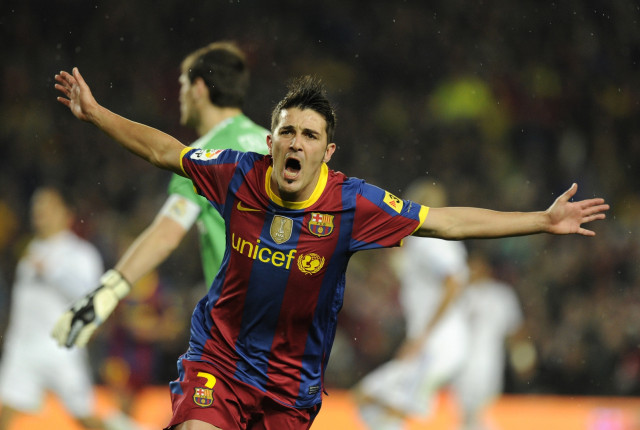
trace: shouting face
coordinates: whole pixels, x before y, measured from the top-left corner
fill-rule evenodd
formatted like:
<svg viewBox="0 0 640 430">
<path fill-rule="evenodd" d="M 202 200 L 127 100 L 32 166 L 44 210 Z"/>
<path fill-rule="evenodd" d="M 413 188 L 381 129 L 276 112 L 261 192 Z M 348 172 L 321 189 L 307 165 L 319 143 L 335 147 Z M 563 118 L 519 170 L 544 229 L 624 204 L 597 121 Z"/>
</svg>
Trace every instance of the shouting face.
<svg viewBox="0 0 640 430">
<path fill-rule="evenodd" d="M 281 110 L 278 123 L 273 132 L 267 139 L 270 153 L 273 159 L 273 168 L 270 181 L 272 190 L 276 195 L 286 201 L 295 202 L 303 201 L 309 198 L 315 189 L 321 170 L 322 164 L 329 161 L 336 148 L 336 144 L 327 142 L 326 125 L 325 119 L 315 111 L 310 109 L 289 108 Z"/>
</svg>

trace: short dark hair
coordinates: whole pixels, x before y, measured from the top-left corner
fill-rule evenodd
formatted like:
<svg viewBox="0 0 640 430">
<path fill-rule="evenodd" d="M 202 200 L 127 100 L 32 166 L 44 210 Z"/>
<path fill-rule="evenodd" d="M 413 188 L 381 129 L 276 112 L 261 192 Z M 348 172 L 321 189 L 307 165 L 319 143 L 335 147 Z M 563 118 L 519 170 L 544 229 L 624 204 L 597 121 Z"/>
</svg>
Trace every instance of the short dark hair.
<svg viewBox="0 0 640 430">
<path fill-rule="evenodd" d="M 278 123 L 280 114 L 282 110 L 291 108 L 310 109 L 321 115 L 326 120 L 326 131 L 328 143 L 332 143 L 337 120 L 336 114 L 331 104 L 326 95 L 326 90 L 323 83 L 319 78 L 307 75 L 291 80 L 288 85 L 288 92 L 285 96 L 273 109 L 271 119 L 271 128 L 274 132 Z"/>
<path fill-rule="evenodd" d="M 181 65 L 181 72 L 186 75 L 192 84 L 197 77 L 202 78 L 209 90 L 209 96 L 212 103 L 221 107 L 242 107 L 249 85 L 250 75 L 245 54 L 233 41 L 221 41 L 212 43 L 193 52 L 184 59 Z"/>
</svg>

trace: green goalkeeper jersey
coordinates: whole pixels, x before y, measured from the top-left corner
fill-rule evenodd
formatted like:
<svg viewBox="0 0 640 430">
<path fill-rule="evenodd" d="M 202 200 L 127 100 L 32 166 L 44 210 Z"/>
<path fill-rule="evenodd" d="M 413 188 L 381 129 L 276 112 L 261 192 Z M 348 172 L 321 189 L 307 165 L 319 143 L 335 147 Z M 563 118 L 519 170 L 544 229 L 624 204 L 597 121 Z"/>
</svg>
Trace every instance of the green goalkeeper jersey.
<svg viewBox="0 0 640 430">
<path fill-rule="evenodd" d="M 218 271 L 225 251 L 225 227 L 223 219 L 205 198 L 197 194 L 190 179 L 174 174 L 171 179 L 168 188 L 169 194 L 178 194 L 198 204 L 201 209 L 196 222 L 199 231 L 202 265 L 207 288 L 210 286 Z M 232 149 L 247 152 L 267 153 L 266 137 L 269 131 L 253 122 L 246 116 L 241 114 L 223 121 L 193 143 L 191 147 L 207 149 Z"/>
</svg>

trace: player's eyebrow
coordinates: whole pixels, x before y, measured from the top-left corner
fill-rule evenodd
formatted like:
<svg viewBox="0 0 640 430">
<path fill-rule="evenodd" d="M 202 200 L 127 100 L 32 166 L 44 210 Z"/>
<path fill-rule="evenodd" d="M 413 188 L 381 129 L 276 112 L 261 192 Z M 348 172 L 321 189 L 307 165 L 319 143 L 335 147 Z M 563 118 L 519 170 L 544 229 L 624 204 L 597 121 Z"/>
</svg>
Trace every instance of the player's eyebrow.
<svg viewBox="0 0 640 430">
<path fill-rule="evenodd" d="M 318 131 L 313 129 L 307 128 L 302 129 L 302 134 L 309 134 L 319 138 L 320 134 L 322 134 Z M 285 125 L 280 128 L 281 131 L 294 131 L 296 128 L 292 125 Z"/>
<path fill-rule="evenodd" d="M 306 128 L 302 130 L 303 134 L 309 134 L 314 136 L 315 137 L 319 138 L 320 134 L 321 133 L 317 131 L 312 129 Z"/>
</svg>

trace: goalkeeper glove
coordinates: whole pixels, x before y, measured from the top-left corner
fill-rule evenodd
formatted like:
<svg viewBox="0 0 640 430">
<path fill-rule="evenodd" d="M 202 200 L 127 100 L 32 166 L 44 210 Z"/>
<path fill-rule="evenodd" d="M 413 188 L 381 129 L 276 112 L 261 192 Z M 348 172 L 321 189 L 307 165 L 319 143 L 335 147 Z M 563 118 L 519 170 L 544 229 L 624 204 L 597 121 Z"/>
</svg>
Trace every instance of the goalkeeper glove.
<svg viewBox="0 0 640 430">
<path fill-rule="evenodd" d="M 60 346 L 65 346 L 70 349 L 72 346 L 85 347 L 95 330 L 106 320 L 116 307 L 119 301 L 127 295 L 131 288 L 130 284 L 118 271 L 111 269 L 104 273 L 100 279 L 100 286 L 91 293 L 75 302 L 69 311 L 61 316 L 54 327 L 52 334 Z"/>
</svg>

